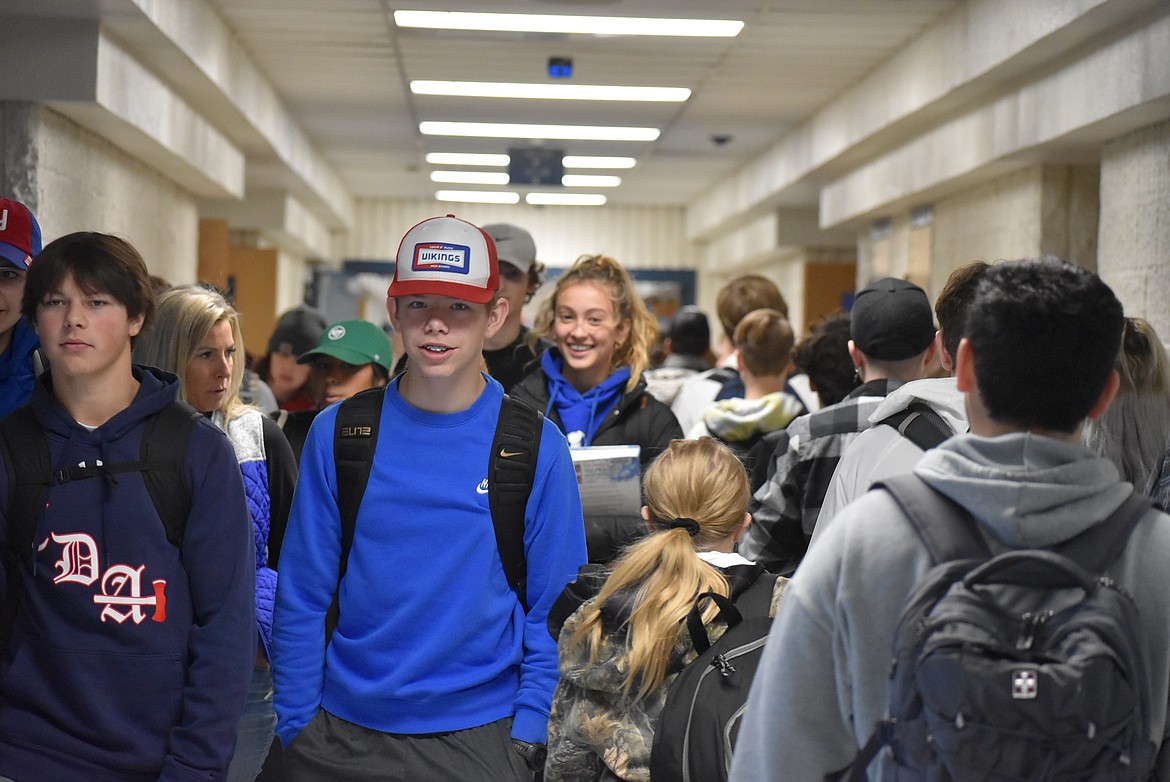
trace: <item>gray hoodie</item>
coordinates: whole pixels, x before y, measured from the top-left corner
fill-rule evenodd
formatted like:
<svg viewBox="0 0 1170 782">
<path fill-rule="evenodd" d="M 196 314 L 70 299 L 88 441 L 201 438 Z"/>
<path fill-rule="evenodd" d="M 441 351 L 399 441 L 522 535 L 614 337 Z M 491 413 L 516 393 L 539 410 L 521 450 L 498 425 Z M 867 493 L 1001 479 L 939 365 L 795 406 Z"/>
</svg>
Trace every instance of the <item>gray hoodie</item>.
<svg viewBox="0 0 1170 782">
<path fill-rule="evenodd" d="M 873 482 L 888 477 L 911 472 L 923 453 L 922 449 L 892 427 L 876 425 L 886 418 L 908 408 L 913 402 L 924 402 L 942 418 L 955 433 L 965 433 L 968 427 L 963 393 L 958 391 L 954 377 L 942 378 L 927 378 L 909 382 L 891 391 L 869 417 L 870 428 L 858 435 L 846 448 L 837 465 L 825 496 L 809 546 L 818 541 L 833 518 L 839 511 L 866 491 Z"/>
<path fill-rule="evenodd" d="M 869 492 L 842 511 L 806 557 L 792 581 L 772 629 L 737 744 L 731 779 L 735 782 L 782 780 L 813 782 L 847 766 L 885 712 L 894 629 L 909 591 L 932 563 L 906 519 L 886 492 Z M 922 456 L 914 472 L 970 511 L 990 534 L 995 548 L 1047 546 L 1062 542 L 1108 516 L 1131 491 L 1111 463 L 1074 444 L 1031 434 L 1010 434 L 996 438 L 960 435 Z M 1170 516 L 1151 510 L 1109 573 L 1137 600 L 1149 657 L 1152 739 L 1161 746 L 1166 733 L 1167 702 L 1170 698 L 1170 590 L 1166 590 L 1166 564 L 1170 559 Z M 1170 764 L 1162 763 L 1155 778 L 1170 781 Z"/>
</svg>

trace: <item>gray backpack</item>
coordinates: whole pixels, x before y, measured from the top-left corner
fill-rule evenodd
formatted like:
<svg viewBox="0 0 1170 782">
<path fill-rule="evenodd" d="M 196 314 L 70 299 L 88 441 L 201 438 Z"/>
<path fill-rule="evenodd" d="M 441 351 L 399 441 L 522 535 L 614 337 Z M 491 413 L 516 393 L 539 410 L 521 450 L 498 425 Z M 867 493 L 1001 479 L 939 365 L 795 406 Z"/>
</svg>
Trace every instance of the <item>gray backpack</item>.
<svg viewBox="0 0 1170 782">
<path fill-rule="evenodd" d="M 971 515 L 916 476 L 907 475 L 879 484 L 898 502 L 936 563 L 910 594 L 896 630 L 887 715 L 851 767 L 849 780 L 864 780 L 866 769 L 882 747 L 882 779 L 968 782 L 1028 780 L 1115 782 L 1149 779 L 1157 749 L 1150 740 L 1149 676 L 1142 630 L 1134 601 L 1103 574 L 1124 548 L 1135 525 L 1151 506 L 1148 498 L 1133 494 L 1109 518 L 1055 549 L 1012 550 L 993 556 Z"/>
</svg>

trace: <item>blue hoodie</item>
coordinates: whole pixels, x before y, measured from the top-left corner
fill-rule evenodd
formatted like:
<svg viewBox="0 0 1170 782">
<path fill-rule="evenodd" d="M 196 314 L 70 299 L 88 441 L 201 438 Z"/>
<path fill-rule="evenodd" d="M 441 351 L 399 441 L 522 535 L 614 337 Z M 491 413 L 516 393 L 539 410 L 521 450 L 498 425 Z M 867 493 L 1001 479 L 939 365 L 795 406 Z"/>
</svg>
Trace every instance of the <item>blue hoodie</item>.
<svg viewBox="0 0 1170 782">
<path fill-rule="evenodd" d="M 10 345 L 0 356 L 0 420 L 28 402 L 36 379 L 31 356 L 40 345 L 37 334 L 22 316 L 12 329 Z"/>
<path fill-rule="evenodd" d="M 12 640 L 0 664 L 0 776 L 40 782 L 207 782 L 221 778 L 230 758 L 255 657 L 254 558 L 251 530 L 239 469 L 228 438 L 208 421 L 197 420 L 185 456 L 184 477 L 192 498 L 182 549 L 169 542 L 140 472 L 121 472 L 113 479 L 85 478 L 51 486 L 36 528 L 37 553 L 25 559 L 21 575 L 22 591 Z M 145 420 L 177 397 L 178 378 L 155 368 L 133 367 L 140 387 L 131 405 L 92 432 L 78 424 L 51 394 L 51 371 L 34 388 L 31 406 L 46 434 L 52 465 L 104 462 L 110 464 L 138 461 Z M 0 468 L 0 513 L 7 512 L 7 468 Z M 0 526 L 0 550 L 7 550 L 7 519 Z"/>
<path fill-rule="evenodd" d="M 601 383 L 582 394 L 562 375 L 563 357 L 557 348 L 551 348 L 542 355 L 541 363 L 548 380 L 549 402 L 544 412 L 556 409 L 570 446 L 589 446 L 608 413 L 619 403 L 630 375 L 630 367 L 622 367 L 612 373 Z"/>
</svg>

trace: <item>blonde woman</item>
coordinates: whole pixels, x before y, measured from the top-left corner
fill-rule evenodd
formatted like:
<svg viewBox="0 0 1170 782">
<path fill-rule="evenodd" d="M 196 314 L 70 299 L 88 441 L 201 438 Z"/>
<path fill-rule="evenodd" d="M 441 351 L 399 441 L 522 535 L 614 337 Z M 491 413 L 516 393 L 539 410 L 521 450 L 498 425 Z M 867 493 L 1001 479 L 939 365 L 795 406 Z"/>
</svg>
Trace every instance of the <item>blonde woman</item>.
<svg viewBox="0 0 1170 782">
<path fill-rule="evenodd" d="M 749 522 L 750 487 L 739 459 L 720 442 L 708 437 L 697 440 L 677 440 L 649 467 L 645 479 L 646 504 L 641 513 L 654 533 L 632 545 L 616 563 L 597 596 L 587 601 L 567 620 L 559 636 L 560 680 L 554 694 L 550 718 L 546 782 L 648 781 L 654 726 L 665 702 L 668 687 L 684 664 L 696 656 L 684 621 L 699 595 L 710 590 L 736 600 L 749 591 L 768 599 L 773 613 L 785 580 L 765 576 L 763 568 L 734 553 L 734 546 Z M 723 633 L 723 624 L 710 623 L 707 632 L 713 640 Z"/>
<path fill-rule="evenodd" d="M 276 422 L 239 400 L 239 391 L 243 376 L 243 344 L 238 314 L 217 291 L 197 286 L 182 286 L 165 291 L 157 297 L 155 321 L 134 345 L 134 360 L 177 374 L 180 381 L 180 397 L 229 435 L 244 481 L 256 549 L 256 614 L 258 638 L 256 665 L 239 731 L 227 782 L 250 782 L 258 775 L 273 739 L 276 721 L 272 698 L 272 676 L 270 667 L 272 614 L 276 585 L 276 566 L 296 480 L 296 465 L 292 450 Z"/>
<path fill-rule="evenodd" d="M 673 440 L 682 437 L 682 430 L 670 409 L 647 392 L 643 373 L 648 368 L 650 347 L 656 342 L 657 325 L 636 292 L 629 274 L 615 259 L 602 255 L 582 256 L 558 279 L 552 296 L 539 308 L 533 330 L 537 336 L 549 338 L 554 345 L 542 355 L 539 367 L 515 385 L 510 393 L 540 410 L 564 432 L 571 447 L 600 445 L 631 444 L 640 446 L 643 467 Z M 590 561 L 608 562 L 624 544 L 641 532 L 636 519 L 612 519 L 598 524 L 591 518 L 586 527 Z"/>
<path fill-rule="evenodd" d="M 1163 461 L 1163 455 L 1170 443 L 1170 361 L 1165 348 L 1154 328 L 1143 318 L 1127 317 L 1124 324 L 1122 346 L 1115 365 L 1120 377 L 1120 389 L 1113 402 L 1100 418 L 1087 420 L 1082 435 L 1082 442 L 1086 447 L 1111 461 L 1117 466 L 1122 480 L 1129 481 L 1137 491 L 1153 495 Z"/>
</svg>

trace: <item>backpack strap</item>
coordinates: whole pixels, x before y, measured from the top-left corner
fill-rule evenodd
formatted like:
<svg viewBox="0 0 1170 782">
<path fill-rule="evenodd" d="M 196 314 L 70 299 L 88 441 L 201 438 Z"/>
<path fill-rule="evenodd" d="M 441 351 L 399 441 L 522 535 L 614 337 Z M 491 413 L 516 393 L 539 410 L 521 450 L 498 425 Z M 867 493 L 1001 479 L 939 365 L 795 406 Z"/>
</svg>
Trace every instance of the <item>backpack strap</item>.
<svg viewBox="0 0 1170 782">
<path fill-rule="evenodd" d="M 970 558 L 990 558 L 991 551 L 970 513 L 946 496 L 935 490 L 914 473 L 879 480 L 870 488 L 880 488 L 889 493 L 907 517 L 918 536 L 922 541 L 935 564 Z"/>
<path fill-rule="evenodd" d="M 876 425 L 889 425 L 924 451 L 934 448 L 954 434 L 950 425 L 935 411 L 927 404 L 916 399 L 903 410 L 897 412 L 879 421 Z"/>
<path fill-rule="evenodd" d="M 341 569 L 344 574 L 346 556 L 351 546 L 359 508 L 371 472 L 374 452 L 376 447 L 385 387 L 381 386 L 360 392 L 342 402 L 335 420 L 334 452 L 338 489 L 338 503 L 341 520 L 342 554 Z"/>
<path fill-rule="evenodd" d="M 489 501 L 497 545 L 507 580 L 517 594 L 526 613 L 528 609 L 526 586 L 527 566 L 524 548 L 525 513 L 534 480 L 543 426 L 543 414 L 527 404 L 506 394 L 502 402 L 492 446 L 489 464 Z"/>
<path fill-rule="evenodd" d="M 1123 552 L 1137 524 L 1153 506 L 1152 498 L 1132 491 L 1122 504 L 1102 522 L 1091 526 L 1080 534 L 1056 547 L 1056 551 L 1068 557 L 1094 575 L 1103 574 Z"/>
<path fill-rule="evenodd" d="M 48 444 L 30 406 L 23 405 L 0 423 L 0 444 L 8 479 L 8 497 L 6 512 L 8 546 L 0 554 L 4 560 L 6 575 L 6 598 L 0 611 L 0 650 L 7 649 L 15 624 L 22 586 L 22 570 L 27 564 L 35 543 L 36 524 L 49 487 L 51 471 Z"/>
<path fill-rule="evenodd" d="M 0 441 L 9 482 L 7 510 L 7 532 L 10 551 L 17 562 L 23 562 L 33 547 L 37 520 L 44 504 L 52 473 L 48 445 L 43 431 L 30 406 L 24 405 L 0 423 Z"/>
<path fill-rule="evenodd" d="M 386 386 L 363 390 L 340 403 L 336 417 L 333 442 L 341 532 L 341 550 L 338 569 L 338 586 L 326 616 L 326 637 L 331 638 L 339 617 L 339 589 L 347 568 L 348 557 L 352 546 L 357 517 L 372 467 Z"/>
<path fill-rule="evenodd" d="M 712 644 L 702 617 L 702 602 L 708 599 L 716 604 L 718 611 L 713 621 L 723 621 L 729 630 L 742 622 L 743 615 L 730 598 L 717 593 L 708 591 L 698 595 L 686 618 L 687 629 L 696 652 L 701 655 L 709 649 Z"/>
<path fill-rule="evenodd" d="M 850 765 L 839 771 L 828 774 L 825 779 L 831 782 L 837 782 L 841 780 L 848 782 L 868 782 L 867 769 L 882 748 L 891 744 L 893 740 L 893 724 L 888 720 L 881 720 L 876 728 Z"/>
<path fill-rule="evenodd" d="M 140 451 L 141 469 L 147 490 L 164 526 L 168 540 L 181 549 L 191 504 L 190 490 L 184 479 L 185 458 L 190 437 L 201 414 L 188 404 L 176 400 L 148 419 L 145 426 Z"/>
<path fill-rule="evenodd" d="M 768 616 L 771 608 L 773 595 L 778 575 L 765 572 L 760 573 L 755 579 L 734 601 L 741 614 L 746 618 L 761 616 Z"/>
</svg>

